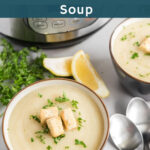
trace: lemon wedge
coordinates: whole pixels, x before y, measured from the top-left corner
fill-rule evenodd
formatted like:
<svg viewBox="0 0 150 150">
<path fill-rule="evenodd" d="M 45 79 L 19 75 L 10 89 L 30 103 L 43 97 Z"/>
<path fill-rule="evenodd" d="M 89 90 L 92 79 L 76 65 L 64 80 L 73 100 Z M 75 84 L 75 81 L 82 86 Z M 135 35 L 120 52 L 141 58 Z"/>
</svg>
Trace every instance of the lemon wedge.
<svg viewBox="0 0 150 150">
<path fill-rule="evenodd" d="M 44 58 L 43 62 L 43 66 L 52 73 L 57 76 L 67 77 L 68 76 L 72 76 L 71 68 L 72 58 L 73 57 L 64 57 L 60 58 Z"/>
<path fill-rule="evenodd" d="M 90 61 L 87 57 L 85 53 L 81 50 L 79 51 L 73 56 L 72 63 L 71 67 L 73 76 L 75 79 L 77 81 L 87 86 L 96 92 L 100 97 L 105 98 L 109 96 L 109 91 L 106 86 L 104 82 L 97 72 L 96 71 L 92 65 Z"/>
</svg>

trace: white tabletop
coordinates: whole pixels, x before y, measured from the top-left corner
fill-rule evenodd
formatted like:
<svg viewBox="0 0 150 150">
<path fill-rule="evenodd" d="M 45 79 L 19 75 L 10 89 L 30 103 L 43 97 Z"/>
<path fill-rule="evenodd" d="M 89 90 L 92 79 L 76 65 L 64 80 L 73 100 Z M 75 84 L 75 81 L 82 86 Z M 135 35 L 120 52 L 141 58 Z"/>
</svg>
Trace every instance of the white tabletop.
<svg viewBox="0 0 150 150">
<path fill-rule="evenodd" d="M 110 116 L 115 113 L 121 113 L 125 114 L 126 107 L 128 103 L 132 96 L 127 93 L 122 87 L 119 82 L 110 57 L 109 50 L 109 42 L 110 36 L 115 27 L 124 19 L 112 19 L 106 26 L 90 37 L 81 43 L 78 44 L 71 47 L 70 47 L 59 49 L 45 50 L 49 57 L 55 57 L 68 56 L 72 55 L 79 50 L 82 49 L 87 53 L 88 53 L 92 62 L 94 66 L 98 72 L 102 77 L 107 85 L 110 91 L 110 95 L 107 99 L 103 99 L 104 103 L 105 103 L 108 110 Z M 1 132 L 1 129 L 0 132 L 0 150 L 6 150 L 5 144 L 4 144 Z M 107 144 L 105 145 L 104 150 L 116 150 L 108 140 Z M 0 129 L 2 125 L 0 123 Z M 1 122 L 2 118 L 0 118 Z"/>
</svg>

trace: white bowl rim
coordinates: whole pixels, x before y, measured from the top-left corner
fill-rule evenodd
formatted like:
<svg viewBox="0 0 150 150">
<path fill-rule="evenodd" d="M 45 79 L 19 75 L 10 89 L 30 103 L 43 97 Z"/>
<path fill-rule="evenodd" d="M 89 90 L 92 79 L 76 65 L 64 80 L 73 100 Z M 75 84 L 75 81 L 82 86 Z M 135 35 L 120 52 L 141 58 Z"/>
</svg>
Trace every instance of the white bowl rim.
<svg viewBox="0 0 150 150">
<path fill-rule="evenodd" d="M 71 79 L 63 78 L 55 78 L 51 79 L 46 79 L 37 81 L 24 88 L 17 93 L 10 101 L 6 108 L 3 116 L 2 125 L 2 133 L 4 141 L 5 144 L 8 150 L 11 150 L 9 146 L 8 147 L 9 143 L 8 145 L 7 141 L 4 131 L 4 126 L 5 118 L 7 111 L 8 110 L 10 105 L 12 101 L 14 101 L 16 96 L 20 93 L 24 91 L 26 89 L 32 86 L 41 82 L 58 80 L 62 80 L 72 82 L 77 84 L 85 88 L 91 92 L 98 98 L 102 105 L 105 111 L 107 117 L 106 121 L 107 119 L 107 124 L 108 126 L 106 131 L 106 135 L 104 139 L 104 143 L 103 141 L 101 148 L 100 146 L 100 150 L 102 150 L 106 143 L 109 136 L 110 123 L 109 116 L 107 109 L 102 99 L 91 89 L 85 85 L 83 85 L 83 84 Z"/>
</svg>

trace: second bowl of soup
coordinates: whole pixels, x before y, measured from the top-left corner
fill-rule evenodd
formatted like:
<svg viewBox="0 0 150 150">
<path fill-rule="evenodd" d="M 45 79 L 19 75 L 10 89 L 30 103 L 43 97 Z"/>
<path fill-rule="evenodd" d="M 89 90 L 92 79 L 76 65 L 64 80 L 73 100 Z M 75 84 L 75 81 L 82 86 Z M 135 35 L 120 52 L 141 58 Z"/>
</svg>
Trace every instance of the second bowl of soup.
<svg viewBox="0 0 150 150">
<path fill-rule="evenodd" d="M 131 18 L 133 19 L 128 19 L 123 22 L 116 28 L 111 37 L 110 42 L 110 51 L 113 62 L 116 70 L 121 82 L 124 86 L 132 95 L 136 96 L 140 96 L 146 99 L 146 100 L 150 100 L 149 98 L 150 96 L 150 48 L 150 18 Z"/>
</svg>

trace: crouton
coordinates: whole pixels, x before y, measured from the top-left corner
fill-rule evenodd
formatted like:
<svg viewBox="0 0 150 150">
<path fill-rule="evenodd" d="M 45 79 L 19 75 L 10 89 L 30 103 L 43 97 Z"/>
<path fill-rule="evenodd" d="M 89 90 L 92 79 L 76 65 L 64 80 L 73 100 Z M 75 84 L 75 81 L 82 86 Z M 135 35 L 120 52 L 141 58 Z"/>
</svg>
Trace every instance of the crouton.
<svg viewBox="0 0 150 150">
<path fill-rule="evenodd" d="M 60 117 L 58 116 L 56 117 L 51 118 L 46 121 L 49 129 L 50 129 L 50 132 L 53 137 L 57 137 L 65 133 L 64 132 L 62 121 Z"/>
<path fill-rule="evenodd" d="M 61 113 L 62 114 L 60 114 L 65 126 L 66 130 L 71 130 L 77 128 L 77 123 L 72 111 L 71 108 L 66 108 L 68 109 L 64 109 Z"/>
<path fill-rule="evenodd" d="M 57 117 L 58 115 L 58 108 L 56 107 L 52 107 L 45 109 L 41 109 L 40 114 L 40 118 L 42 126 L 43 125 L 45 124 L 47 119 L 54 117 Z"/>
<path fill-rule="evenodd" d="M 140 47 L 140 50 L 142 50 L 146 53 L 150 53 L 150 37 L 146 38 L 145 38 L 140 45 L 139 49 Z"/>
</svg>

